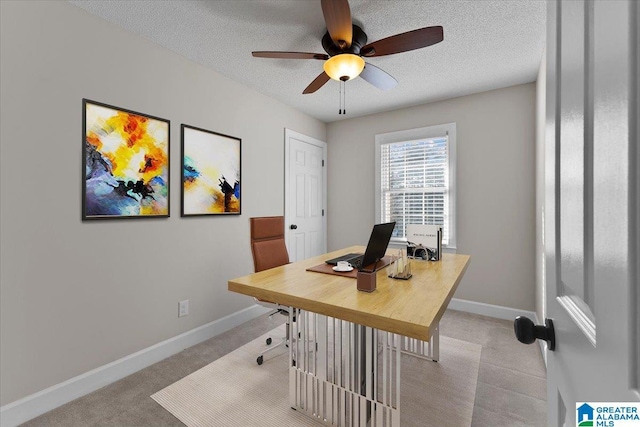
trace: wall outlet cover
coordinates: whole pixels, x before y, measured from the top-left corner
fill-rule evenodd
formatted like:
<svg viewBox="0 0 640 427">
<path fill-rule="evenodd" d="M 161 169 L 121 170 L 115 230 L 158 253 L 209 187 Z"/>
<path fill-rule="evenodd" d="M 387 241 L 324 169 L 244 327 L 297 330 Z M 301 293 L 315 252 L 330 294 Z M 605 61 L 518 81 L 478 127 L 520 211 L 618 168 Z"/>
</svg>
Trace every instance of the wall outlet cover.
<svg viewBox="0 0 640 427">
<path fill-rule="evenodd" d="M 188 315 L 189 313 L 189 300 L 179 301 L 179 310 L 178 317 L 182 317 Z"/>
</svg>

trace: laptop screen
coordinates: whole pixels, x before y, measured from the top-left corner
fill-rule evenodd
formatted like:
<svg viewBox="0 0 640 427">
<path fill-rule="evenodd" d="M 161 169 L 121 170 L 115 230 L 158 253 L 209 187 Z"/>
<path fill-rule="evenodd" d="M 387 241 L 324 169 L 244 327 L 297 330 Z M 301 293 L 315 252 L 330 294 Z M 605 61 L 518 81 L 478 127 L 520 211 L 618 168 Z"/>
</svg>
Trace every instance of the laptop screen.
<svg viewBox="0 0 640 427">
<path fill-rule="evenodd" d="M 395 227 L 396 222 L 389 222 L 391 223 L 376 224 L 373 228 L 362 262 L 362 268 L 364 268 L 375 263 L 384 257 L 386 251 L 392 234 Z"/>
</svg>

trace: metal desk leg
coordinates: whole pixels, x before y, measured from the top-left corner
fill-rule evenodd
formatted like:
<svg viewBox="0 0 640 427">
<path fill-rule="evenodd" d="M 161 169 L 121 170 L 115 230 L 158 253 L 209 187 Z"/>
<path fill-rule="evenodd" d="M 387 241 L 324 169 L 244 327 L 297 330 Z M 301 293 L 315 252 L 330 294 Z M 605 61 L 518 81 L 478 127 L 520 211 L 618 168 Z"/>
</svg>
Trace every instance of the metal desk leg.
<svg viewBox="0 0 640 427">
<path fill-rule="evenodd" d="M 436 362 L 439 360 L 439 323 L 434 327 L 429 341 L 424 341 L 412 338 L 404 337 L 402 339 L 402 352 L 412 356 Z"/>
<path fill-rule="evenodd" d="M 295 324 L 291 322 L 293 342 L 290 348 L 290 403 L 293 408 L 327 425 L 350 427 L 398 427 L 400 420 L 400 375 L 401 341 L 400 336 L 353 323 L 300 310 Z M 381 355 L 377 351 L 380 343 Z"/>
</svg>

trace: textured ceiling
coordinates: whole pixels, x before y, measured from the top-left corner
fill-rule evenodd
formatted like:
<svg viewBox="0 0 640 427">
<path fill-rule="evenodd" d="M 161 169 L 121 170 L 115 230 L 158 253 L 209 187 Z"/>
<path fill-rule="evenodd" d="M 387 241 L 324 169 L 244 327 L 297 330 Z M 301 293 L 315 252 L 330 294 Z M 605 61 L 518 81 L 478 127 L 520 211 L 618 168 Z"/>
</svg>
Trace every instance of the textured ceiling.
<svg viewBox="0 0 640 427">
<path fill-rule="evenodd" d="M 353 21 L 367 32 L 369 42 L 422 27 L 440 25 L 444 27 L 444 41 L 428 48 L 366 60 L 395 77 L 399 83 L 395 88 L 383 92 L 358 77 L 346 83 L 346 116 L 339 114 L 339 83 L 331 80 L 315 93 L 303 95 L 302 91 L 322 70 L 322 61 L 254 58 L 250 53 L 255 50 L 275 50 L 324 53 L 320 41 L 326 30 L 319 0 L 256 0 L 162 1 L 150 0 L 124 1 L 69 1 L 95 15 L 142 36 L 195 62 L 203 65 L 319 119 L 328 122 L 534 81 L 536 77 L 545 44 L 546 3 L 541 0 L 396 0 L 349 0 Z"/>
</svg>

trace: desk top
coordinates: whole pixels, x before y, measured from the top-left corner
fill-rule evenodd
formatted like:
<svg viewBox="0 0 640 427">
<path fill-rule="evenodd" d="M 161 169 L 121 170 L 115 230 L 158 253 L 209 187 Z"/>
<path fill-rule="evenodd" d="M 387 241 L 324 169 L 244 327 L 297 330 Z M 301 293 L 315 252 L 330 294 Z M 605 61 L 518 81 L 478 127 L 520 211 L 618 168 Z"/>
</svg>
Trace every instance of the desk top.
<svg viewBox="0 0 640 427">
<path fill-rule="evenodd" d="M 422 340 L 429 340 L 433 329 L 439 322 L 459 283 L 470 261 L 470 255 L 444 254 L 441 261 L 434 262 L 412 259 L 412 278 L 408 280 L 388 279 L 385 268 L 377 272 L 377 289 L 370 293 L 356 291 L 356 281 L 352 278 L 306 271 L 310 267 L 317 265 L 328 259 L 352 252 L 363 252 L 365 247 L 355 246 L 272 269 L 229 280 L 228 290 L 282 304 Z"/>
</svg>

